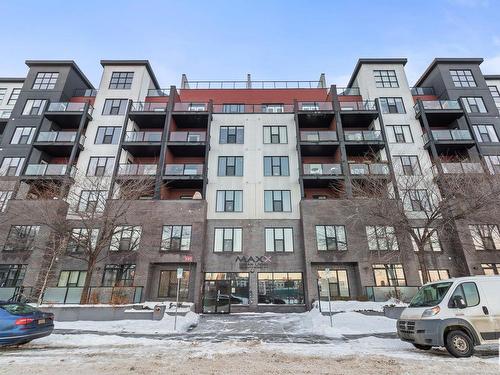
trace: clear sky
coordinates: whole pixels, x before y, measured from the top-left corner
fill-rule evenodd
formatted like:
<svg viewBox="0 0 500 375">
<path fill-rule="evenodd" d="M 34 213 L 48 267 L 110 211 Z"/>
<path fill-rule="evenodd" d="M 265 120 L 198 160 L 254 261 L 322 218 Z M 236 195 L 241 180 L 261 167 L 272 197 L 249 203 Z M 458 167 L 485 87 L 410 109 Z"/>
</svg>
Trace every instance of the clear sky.
<svg viewBox="0 0 500 375">
<path fill-rule="evenodd" d="M 185 72 L 191 80 L 243 80 L 249 72 L 254 80 L 315 80 L 324 71 L 329 84 L 345 85 L 359 57 L 408 57 L 407 72 L 411 85 L 435 57 L 482 57 L 486 59 L 482 66 L 483 73 L 500 74 L 500 0 L 422 0 L 414 1 L 392 0 L 323 1 L 267 0 L 144 1 L 112 0 L 63 1 L 49 0 L 0 0 L 0 11 L 2 34 L 0 66 L 0 76 L 24 76 L 27 69 L 25 59 L 73 59 L 97 87 L 101 73 L 100 59 L 148 59 L 162 87 L 180 83 L 180 75 Z"/>
</svg>

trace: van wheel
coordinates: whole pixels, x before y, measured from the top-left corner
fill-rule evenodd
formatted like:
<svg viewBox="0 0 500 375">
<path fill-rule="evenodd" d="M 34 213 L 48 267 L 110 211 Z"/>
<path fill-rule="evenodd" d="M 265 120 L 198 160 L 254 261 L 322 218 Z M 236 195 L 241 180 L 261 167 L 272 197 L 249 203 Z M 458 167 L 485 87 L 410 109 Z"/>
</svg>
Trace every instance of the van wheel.
<svg viewBox="0 0 500 375">
<path fill-rule="evenodd" d="M 461 358 L 462 357 L 469 357 L 473 355 L 474 349 L 473 341 L 468 334 L 462 331 L 458 330 L 453 331 L 449 332 L 446 338 L 446 348 L 449 353 L 455 357 Z"/>
<path fill-rule="evenodd" d="M 413 346 L 418 349 L 423 350 L 429 350 L 433 347 L 428 345 L 416 344 L 414 342 Z"/>
</svg>

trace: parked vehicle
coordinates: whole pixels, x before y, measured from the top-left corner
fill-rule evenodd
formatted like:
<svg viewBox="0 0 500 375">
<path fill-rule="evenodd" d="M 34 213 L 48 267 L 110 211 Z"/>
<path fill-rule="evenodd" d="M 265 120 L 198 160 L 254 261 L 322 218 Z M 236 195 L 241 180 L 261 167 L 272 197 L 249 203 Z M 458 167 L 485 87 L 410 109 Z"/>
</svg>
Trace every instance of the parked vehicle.
<svg viewBox="0 0 500 375">
<path fill-rule="evenodd" d="M 450 354 L 456 357 L 469 357 L 474 353 L 474 346 L 491 343 L 496 344 L 500 338 L 500 299 L 498 295 L 500 288 L 500 276 L 472 276 L 438 281 L 424 285 L 415 296 L 409 305 L 402 313 L 397 325 L 398 336 L 402 340 L 410 342 L 417 348 L 423 350 L 428 350 L 433 347 L 444 346 Z"/>
<path fill-rule="evenodd" d="M 0 301 L 0 346 L 25 344 L 35 339 L 50 335 L 54 327 L 54 315 L 51 313 L 45 313 L 31 306 L 24 303 L 5 301 Z"/>
</svg>

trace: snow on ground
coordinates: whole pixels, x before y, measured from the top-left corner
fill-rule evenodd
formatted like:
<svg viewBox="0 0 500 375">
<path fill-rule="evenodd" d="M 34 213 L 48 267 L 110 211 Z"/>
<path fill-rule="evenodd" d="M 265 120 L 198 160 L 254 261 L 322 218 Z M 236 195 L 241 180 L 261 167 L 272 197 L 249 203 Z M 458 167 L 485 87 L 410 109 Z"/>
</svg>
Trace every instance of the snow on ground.
<svg viewBox="0 0 500 375">
<path fill-rule="evenodd" d="M 334 312 L 362 311 L 368 311 L 383 312 L 384 306 L 390 306 L 405 307 L 409 304 L 404 303 L 399 300 L 395 299 L 390 299 L 384 302 L 360 301 L 353 300 L 343 301 L 331 301 L 331 311 Z M 324 312 L 329 312 L 328 301 L 321 301 L 321 310 Z M 319 302 L 315 302 L 315 306 L 317 306 Z"/>
</svg>

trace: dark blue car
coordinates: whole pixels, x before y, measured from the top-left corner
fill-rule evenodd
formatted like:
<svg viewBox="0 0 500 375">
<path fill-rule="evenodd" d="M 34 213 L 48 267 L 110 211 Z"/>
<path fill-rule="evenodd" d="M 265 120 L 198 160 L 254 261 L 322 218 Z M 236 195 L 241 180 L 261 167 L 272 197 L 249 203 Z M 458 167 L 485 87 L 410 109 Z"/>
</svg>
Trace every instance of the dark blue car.
<svg viewBox="0 0 500 375">
<path fill-rule="evenodd" d="M 19 345 L 27 343 L 37 338 L 47 336 L 52 333 L 54 326 L 54 315 L 51 313 L 45 313 L 27 304 L 16 302 L 0 301 L 0 346 L 13 345 Z"/>
</svg>

